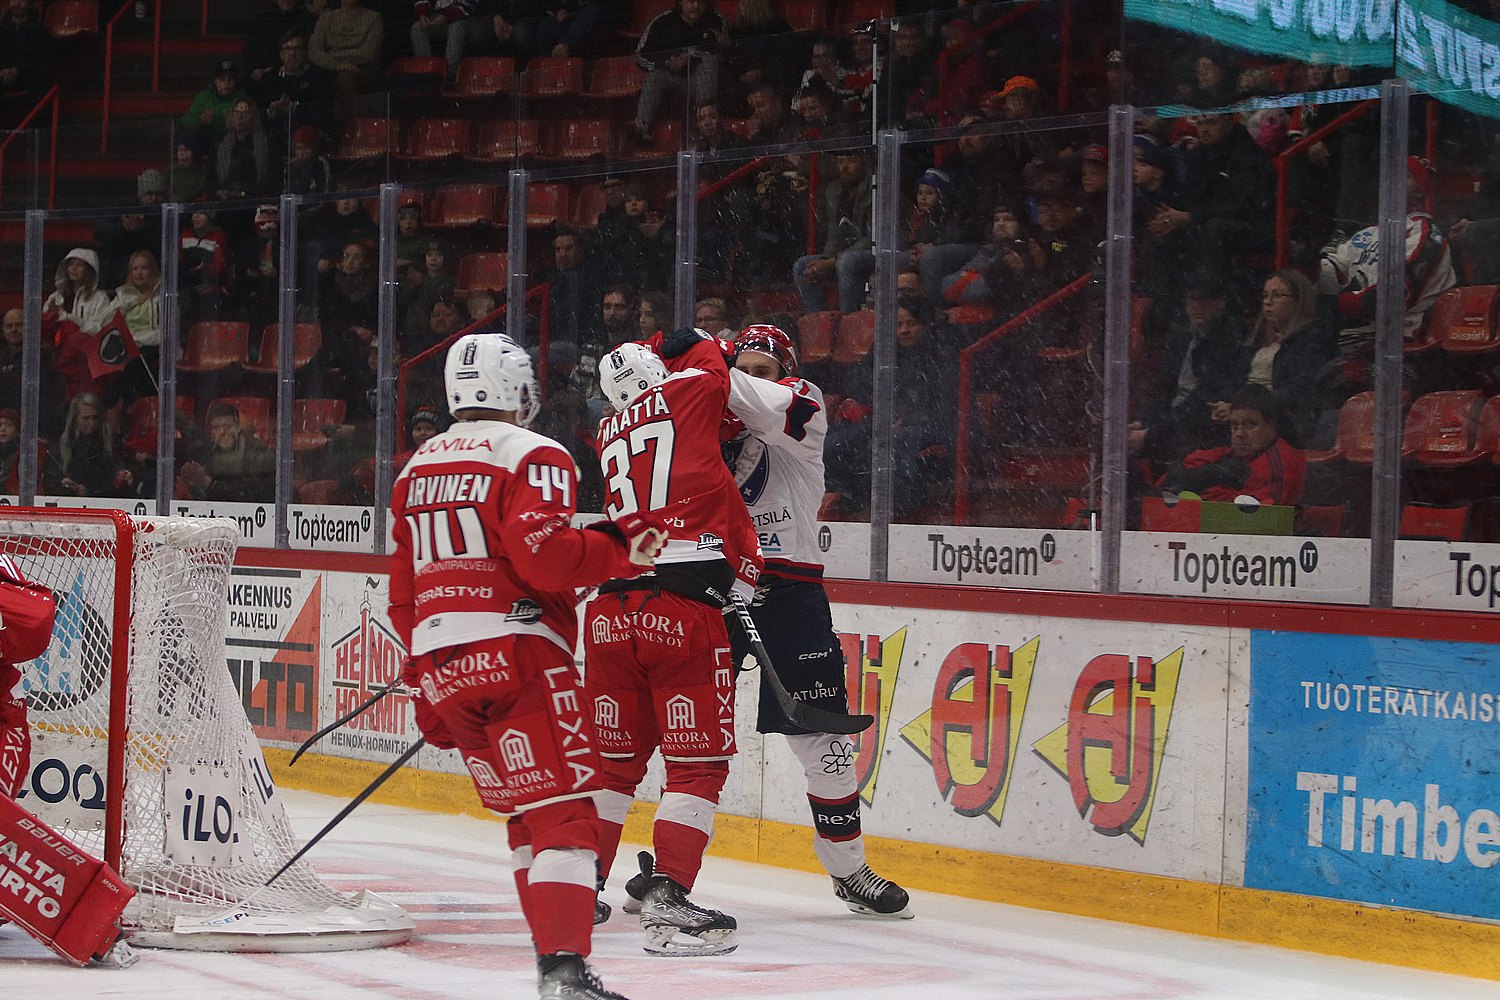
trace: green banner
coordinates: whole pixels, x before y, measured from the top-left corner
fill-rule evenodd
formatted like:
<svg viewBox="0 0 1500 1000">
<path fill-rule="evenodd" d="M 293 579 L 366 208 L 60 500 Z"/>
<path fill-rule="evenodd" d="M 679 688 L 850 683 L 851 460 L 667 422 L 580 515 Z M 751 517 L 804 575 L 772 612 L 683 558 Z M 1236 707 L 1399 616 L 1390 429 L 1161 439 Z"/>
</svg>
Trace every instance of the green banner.
<svg viewBox="0 0 1500 1000">
<path fill-rule="evenodd" d="M 1232 47 L 1321 64 L 1365 67 L 1392 65 L 1395 39 L 1396 0 L 1126 0 L 1125 11 L 1129 18 L 1163 26 Z"/>
<path fill-rule="evenodd" d="M 1418 90 L 1482 116 L 1500 119 L 1500 25 L 1471 15 L 1440 0 L 1402 0 L 1398 17 L 1397 71 Z"/>
</svg>

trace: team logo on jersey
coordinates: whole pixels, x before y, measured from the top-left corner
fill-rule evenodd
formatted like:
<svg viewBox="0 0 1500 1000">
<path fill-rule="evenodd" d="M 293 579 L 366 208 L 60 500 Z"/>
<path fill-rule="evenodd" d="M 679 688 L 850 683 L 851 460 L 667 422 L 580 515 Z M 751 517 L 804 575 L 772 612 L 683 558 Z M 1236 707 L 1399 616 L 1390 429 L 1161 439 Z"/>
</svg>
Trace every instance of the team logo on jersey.
<svg viewBox="0 0 1500 1000">
<path fill-rule="evenodd" d="M 769 449 L 762 448 L 754 466 L 740 485 L 740 491 L 744 502 L 748 505 L 754 505 L 761 497 L 767 484 L 769 475 Z"/>
<path fill-rule="evenodd" d="M 691 699 L 684 695 L 676 695 L 666 701 L 666 729 L 679 731 L 696 729 L 695 707 Z"/>
<path fill-rule="evenodd" d="M 600 696 L 595 699 L 594 721 L 597 729 L 618 730 L 620 726 L 620 706 L 617 700 L 608 696 Z"/>
<path fill-rule="evenodd" d="M 512 607 L 505 617 L 506 622 L 518 622 L 528 624 L 533 624 L 542 618 L 543 610 L 536 602 L 528 598 L 523 598 L 513 603 Z"/>
<path fill-rule="evenodd" d="M 704 532 L 700 534 L 697 544 L 697 550 L 707 550 L 722 551 L 723 547 L 723 539 L 711 532 Z"/>
<path fill-rule="evenodd" d="M 503 783 L 494 769 L 488 762 L 477 756 L 465 756 L 465 762 L 476 785 L 486 788 L 498 789 L 503 787 Z"/>
<path fill-rule="evenodd" d="M 502 762 L 507 770 L 513 773 L 527 770 L 535 767 L 535 755 L 529 735 L 518 729 L 507 729 L 500 736 L 497 742 Z"/>
</svg>

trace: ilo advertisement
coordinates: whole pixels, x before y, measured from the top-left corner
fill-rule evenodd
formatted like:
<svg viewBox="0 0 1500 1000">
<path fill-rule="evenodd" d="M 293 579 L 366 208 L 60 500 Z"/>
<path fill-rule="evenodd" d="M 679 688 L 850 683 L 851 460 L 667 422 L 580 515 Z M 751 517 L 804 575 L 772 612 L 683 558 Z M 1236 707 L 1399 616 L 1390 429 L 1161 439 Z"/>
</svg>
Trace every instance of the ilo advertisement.
<svg viewBox="0 0 1500 1000">
<path fill-rule="evenodd" d="M 1252 887 L 1492 919 L 1500 918 L 1500 884 L 1486 871 L 1500 861 L 1500 794 L 1494 779 L 1494 762 L 1500 759 L 1500 699 L 1495 688 L 1500 649 L 1492 645 L 1371 637 L 1255 631 L 1251 638 L 1250 769 L 1246 884 Z"/>
</svg>

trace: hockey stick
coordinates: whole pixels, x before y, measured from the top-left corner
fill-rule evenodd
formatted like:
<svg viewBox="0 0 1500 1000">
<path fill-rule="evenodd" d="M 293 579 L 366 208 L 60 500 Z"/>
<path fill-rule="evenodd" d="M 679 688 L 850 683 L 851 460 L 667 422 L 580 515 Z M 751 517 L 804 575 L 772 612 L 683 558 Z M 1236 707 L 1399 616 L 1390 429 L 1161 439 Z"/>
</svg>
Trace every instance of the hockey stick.
<svg viewBox="0 0 1500 1000">
<path fill-rule="evenodd" d="M 866 714 L 854 715 L 829 711 L 796 700 L 784 686 L 766 650 L 743 597 L 736 593 L 731 593 L 725 609 L 732 607 L 749 642 L 752 651 L 772 691 L 784 713 L 793 725 L 811 732 L 850 735 L 862 732 L 875 723 L 874 716 Z"/>
<path fill-rule="evenodd" d="M 383 772 L 361 792 L 341 809 L 333 818 L 300 849 L 273 875 L 263 884 L 266 888 L 273 883 L 325 836 L 329 833 L 408 761 L 426 744 L 425 738 L 419 738 Z"/>
<path fill-rule="evenodd" d="M 316 732 L 303 742 L 291 758 L 289 765 L 294 765 L 301 756 L 322 738 L 350 721 L 370 708 L 387 695 L 393 692 L 402 682 L 399 676 L 377 691 L 354 709 Z"/>
</svg>

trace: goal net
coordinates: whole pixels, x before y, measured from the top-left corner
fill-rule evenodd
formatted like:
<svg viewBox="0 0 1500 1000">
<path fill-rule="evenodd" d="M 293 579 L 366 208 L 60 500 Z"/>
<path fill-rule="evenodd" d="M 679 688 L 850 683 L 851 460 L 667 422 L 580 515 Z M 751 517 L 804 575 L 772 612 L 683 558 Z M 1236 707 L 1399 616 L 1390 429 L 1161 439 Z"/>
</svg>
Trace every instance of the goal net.
<svg viewBox="0 0 1500 1000">
<path fill-rule="evenodd" d="M 117 512 L 0 508 L 0 546 L 28 577 L 53 589 L 57 600 L 56 625 L 47 651 L 21 668 L 33 739 L 32 767 L 21 803 L 86 850 L 110 863 L 138 893 L 122 919 L 133 944 L 212 950 L 329 950 L 383 946 L 407 939 L 414 925 L 403 909 L 372 894 L 337 892 L 301 860 L 267 888 L 264 884 L 296 851 L 297 843 L 225 662 L 226 588 L 239 534 L 231 521 L 212 519 L 133 517 Z"/>
</svg>

